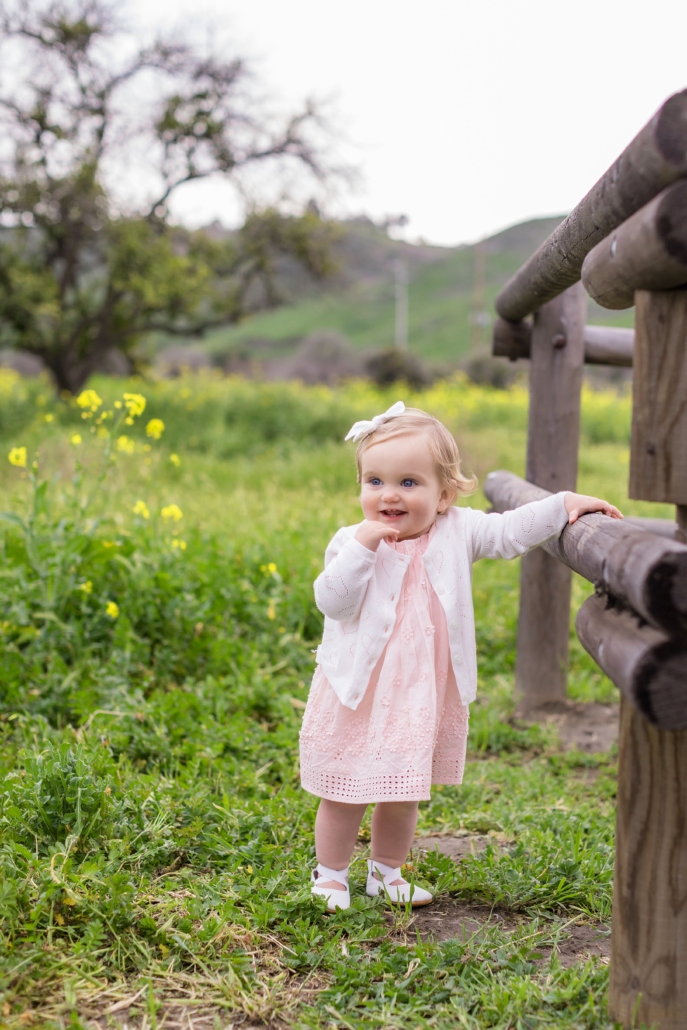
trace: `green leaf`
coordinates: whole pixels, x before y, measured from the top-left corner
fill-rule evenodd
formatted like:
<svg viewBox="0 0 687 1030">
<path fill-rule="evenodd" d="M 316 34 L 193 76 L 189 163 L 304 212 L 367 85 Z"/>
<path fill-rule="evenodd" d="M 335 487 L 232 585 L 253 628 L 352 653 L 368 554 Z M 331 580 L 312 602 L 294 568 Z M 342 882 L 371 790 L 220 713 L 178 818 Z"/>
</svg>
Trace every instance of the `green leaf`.
<svg viewBox="0 0 687 1030">
<path fill-rule="evenodd" d="M 72 629 L 58 618 L 54 613 L 39 611 L 32 613 L 32 619 L 42 619 L 47 621 L 51 621 L 55 623 L 68 633 L 72 633 Z"/>
<path fill-rule="evenodd" d="M 36 515 L 47 512 L 47 497 L 48 481 L 46 480 L 37 487 L 34 496 L 34 511 Z"/>
<path fill-rule="evenodd" d="M 137 575 L 137 571 L 130 561 L 127 558 L 120 554 L 113 554 L 112 560 L 121 564 L 133 575 Z"/>
<path fill-rule="evenodd" d="M 2 519 L 18 526 L 25 532 L 28 531 L 25 522 L 16 514 L 9 512 L 0 512 L 0 519 Z"/>
</svg>

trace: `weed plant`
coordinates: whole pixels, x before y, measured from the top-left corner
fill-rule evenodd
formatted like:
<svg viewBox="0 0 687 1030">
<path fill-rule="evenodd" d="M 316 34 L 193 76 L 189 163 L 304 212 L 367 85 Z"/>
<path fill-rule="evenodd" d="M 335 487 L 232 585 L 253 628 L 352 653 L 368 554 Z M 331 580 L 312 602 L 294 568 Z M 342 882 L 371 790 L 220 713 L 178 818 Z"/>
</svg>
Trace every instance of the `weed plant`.
<svg viewBox="0 0 687 1030">
<path fill-rule="evenodd" d="M 5 516 L 0 577 L 0 736 L 0 1010 L 4 1026 L 87 1027 L 94 1018 L 150 1027 L 170 1022 L 223 1026 L 264 1023 L 302 1028 L 606 1027 L 607 966 L 591 957 L 564 968 L 556 950 L 576 922 L 608 923 L 613 857 L 614 756 L 562 752 L 553 731 L 513 720 L 513 673 L 518 563 L 482 562 L 474 569 L 481 693 L 471 712 L 470 754 L 463 787 L 439 787 L 421 808 L 420 832 L 487 835 L 488 848 L 458 864 L 437 853 L 413 853 L 412 873 L 441 897 L 482 904 L 494 914 L 482 932 L 437 943 L 418 935 L 407 912 L 388 918 L 383 901 L 363 894 L 363 862 L 370 821 L 364 822 L 352 870 L 353 904 L 349 912 L 328 916 L 308 892 L 316 799 L 299 790 L 297 732 L 322 626 L 311 588 L 334 529 L 357 519 L 352 453 L 339 442 L 353 420 L 384 409 L 397 397 L 355 382 L 337 391 L 209 377 L 156 383 L 96 381 L 82 399 L 52 399 L 44 385 L 1 375 L 10 420 L 2 422 L 5 462 L 0 481 Z M 405 398 L 445 419 L 460 439 L 468 466 L 479 472 L 502 465 L 522 471 L 527 404 L 523 390 L 491 391 L 457 379 Z M 628 402 L 623 396 L 587 394 L 581 485 L 623 505 Z M 580 700 L 614 701 L 614 690 L 572 638 L 571 695 Z M 579 604 L 591 587 L 577 580 L 574 599 Z"/>
</svg>

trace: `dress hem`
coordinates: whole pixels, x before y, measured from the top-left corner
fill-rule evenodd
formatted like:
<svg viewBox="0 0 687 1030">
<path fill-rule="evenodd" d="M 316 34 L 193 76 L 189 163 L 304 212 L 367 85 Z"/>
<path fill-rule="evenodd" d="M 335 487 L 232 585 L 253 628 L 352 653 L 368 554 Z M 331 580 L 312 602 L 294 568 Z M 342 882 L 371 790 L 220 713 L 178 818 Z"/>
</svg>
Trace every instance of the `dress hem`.
<svg viewBox="0 0 687 1030">
<path fill-rule="evenodd" d="M 340 803 L 359 804 L 375 804 L 392 802 L 423 801 L 431 801 L 431 787 L 442 786 L 462 786 L 462 777 L 459 779 L 442 777 L 438 779 L 432 779 L 430 786 L 430 791 L 423 790 L 395 795 L 384 794 L 383 796 L 373 795 L 358 797 L 349 796 L 345 797 L 319 788 L 314 785 L 308 785 L 301 779 L 301 788 L 311 794 L 322 799 Z"/>
</svg>

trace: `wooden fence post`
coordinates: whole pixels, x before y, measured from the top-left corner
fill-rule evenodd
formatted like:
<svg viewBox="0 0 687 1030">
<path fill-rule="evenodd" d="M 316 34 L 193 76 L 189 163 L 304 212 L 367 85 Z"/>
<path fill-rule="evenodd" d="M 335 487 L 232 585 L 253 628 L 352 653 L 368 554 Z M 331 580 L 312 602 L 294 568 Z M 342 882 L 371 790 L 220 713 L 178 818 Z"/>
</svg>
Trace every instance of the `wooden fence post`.
<svg viewBox="0 0 687 1030">
<path fill-rule="evenodd" d="M 530 391 L 526 480 L 553 492 L 576 489 L 586 300 L 583 284 L 577 283 L 535 312 L 531 343 Z M 548 702 L 564 701 L 566 697 L 570 619 L 571 571 L 540 548 L 523 557 L 521 566 L 520 599 L 515 679 L 520 711 L 526 712 Z"/>
<path fill-rule="evenodd" d="M 663 1030 L 680 1030 L 687 1024 L 687 981 L 684 964 L 687 953 L 687 730 L 663 730 L 649 724 L 642 713 L 622 699 L 619 747 L 615 883 L 614 890 L 609 1013 L 626 1027 L 643 1024 L 656 1026 Z M 637 290 L 635 297 L 636 313 L 633 388 L 633 410 L 629 493 L 632 498 L 676 503 L 678 536 L 683 528 L 687 489 L 687 290 L 658 291 Z"/>
<path fill-rule="evenodd" d="M 632 498 L 672 503 L 677 506 L 678 529 L 683 529 L 684 510 L 687 505 L 687 290 L 656 291 L 636 291 L 636 323 L 633 386 L 633 407 L 629 494 Z"/>
<path fill-rule="evenodd" d="M 669 731 L 652 726 L 634 704 L 622 696 L 620 721 L 616 837 L 609 1002 L 609 1015 L 625 1027 L 654 1026 L 663 1030 L 683 1030 L 687 1022 L 687 978 L 684 965 L 687 952 L 687 730 Z"/>
</svg>

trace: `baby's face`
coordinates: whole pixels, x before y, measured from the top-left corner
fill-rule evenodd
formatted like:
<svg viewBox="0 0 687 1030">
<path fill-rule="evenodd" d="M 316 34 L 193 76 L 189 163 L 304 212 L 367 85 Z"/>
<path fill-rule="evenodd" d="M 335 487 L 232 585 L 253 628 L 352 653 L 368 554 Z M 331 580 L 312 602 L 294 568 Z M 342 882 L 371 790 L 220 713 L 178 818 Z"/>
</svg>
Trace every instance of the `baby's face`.
<svg viewBox="0 0 687 1030">
<path fill-rule="evenodd" d="M 392 438 L 370 446 L 362 455 L 361 504 L 365 518 L 372 522 L 381 522 L 399 529 L 399 539 L 411 539 L 422 535 L 429 530 L 439 511 L 445 511 L 452 497 L 439 481 L 425 434 L 415 433 Z"/>
</svg>

